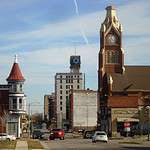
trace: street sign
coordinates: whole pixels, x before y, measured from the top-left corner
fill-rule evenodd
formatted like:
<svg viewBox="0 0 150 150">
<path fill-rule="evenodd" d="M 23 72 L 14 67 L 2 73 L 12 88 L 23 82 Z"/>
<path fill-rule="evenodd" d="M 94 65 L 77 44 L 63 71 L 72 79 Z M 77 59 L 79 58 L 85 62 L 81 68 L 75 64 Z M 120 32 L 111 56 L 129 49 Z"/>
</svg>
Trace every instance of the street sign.
<svg viewBox="0 0 150 150">
<path fill-rule="evenodd" d="M 130 132 L 130 122 L 124 122 L 124 131 L 129 132 Z"/>
<path fill-rule="evenodd" d="M 124 128 L 126 128 L 130 127 L 130 122 L 124 122 Z"/>
</svg>

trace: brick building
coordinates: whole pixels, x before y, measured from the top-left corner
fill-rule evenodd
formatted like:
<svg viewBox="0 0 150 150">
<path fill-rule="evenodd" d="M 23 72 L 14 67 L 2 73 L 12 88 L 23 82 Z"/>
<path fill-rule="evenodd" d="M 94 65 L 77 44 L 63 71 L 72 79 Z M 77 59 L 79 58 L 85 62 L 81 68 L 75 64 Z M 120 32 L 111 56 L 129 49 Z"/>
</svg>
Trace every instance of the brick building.
<svg viewBox="0 0 150 150">
<path fill-rule="evenodd" d="M 113 5 L 106 8 L 107 13 L 104 21 L 101 26 L 100 33 L 100 46 L 99 57 L 98 80 L 98 89 L 100 105 L 99 114 L 98 124 L 100 124 L 100 128 L 105 131 L 111 135 L 115 135 L 122 130 L 124 130 L 124 123 L 129 121 L 131 128 L 137 126 L 141 127 L 146 126 L 148 122 L 143 123 L 141 114 L 141 110 L 147 108 L 150 104 L 150 66 L 130 66 L 124 65 L 124 52 L 122 44 L 122 26 L 119 21 L 116 14 L 116 10 Z M 146 114 L 148 118 L 150 115 Z M 149 118 L 144 121 L 149 120 Z"/>
</svg>

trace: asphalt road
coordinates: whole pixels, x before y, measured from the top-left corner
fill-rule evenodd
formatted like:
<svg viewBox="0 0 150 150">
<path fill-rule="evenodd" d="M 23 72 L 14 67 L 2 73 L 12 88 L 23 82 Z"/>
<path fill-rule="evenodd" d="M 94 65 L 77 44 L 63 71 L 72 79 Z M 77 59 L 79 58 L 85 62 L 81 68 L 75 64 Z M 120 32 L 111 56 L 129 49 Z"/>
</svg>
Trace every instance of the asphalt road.
<svg viewBox="0 0 150 150">
<path fill-rule="evenodd" d="M 137 144 L 138 145 L 132 144 L 120 144 L 116 141 L 114 140 L 107 143 L 98 142 L 96 143 L 91 143 L 93 142 L 89 139 L 85 139 L 79 138 L 81 139 L 71 139 L 59 140 L 59 139 L 48 141 L 43 141 L 41 142 L 45 149 L 50 150 L 150 150 L 150 147 L 149 147 L 145 145 L 141 145 Z"/>
</svg>

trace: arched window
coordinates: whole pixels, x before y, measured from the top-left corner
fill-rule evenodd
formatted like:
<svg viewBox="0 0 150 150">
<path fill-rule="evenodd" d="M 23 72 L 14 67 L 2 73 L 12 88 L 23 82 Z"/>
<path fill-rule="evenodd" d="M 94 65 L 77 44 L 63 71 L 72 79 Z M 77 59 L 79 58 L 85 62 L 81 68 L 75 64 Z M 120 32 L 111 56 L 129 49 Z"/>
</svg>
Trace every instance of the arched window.
<svg viewBox="0 0 150 150">
<path fill-rule="evenodd" d="M 107 50 L 106 55 L 106 63 L 109 64 L 115 64 L 119 63 L 119 52 L 115 50 Z"/>
</svg>

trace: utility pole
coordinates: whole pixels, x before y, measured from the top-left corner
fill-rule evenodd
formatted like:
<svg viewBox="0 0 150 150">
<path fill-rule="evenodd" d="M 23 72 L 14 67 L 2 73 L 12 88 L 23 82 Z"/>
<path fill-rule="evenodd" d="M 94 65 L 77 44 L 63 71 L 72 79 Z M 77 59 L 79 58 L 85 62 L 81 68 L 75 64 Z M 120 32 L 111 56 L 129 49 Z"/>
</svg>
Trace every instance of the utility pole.
<svg viewBox="0 0 150 150">
<path fill-rule="evenodd" d="M 88 105 L 86 105 L 87 109 L 87 131 L 88 129 Z"/>
<path fill-rule="evenodd" d="M 30 113 L 30 104 L 29 102 L 28 109 L 28 119 L 29 117 L 28 122 L 29 125 L 28 126 L 29 130 L 28 128 L 29 132 L 29 139 L 30 137 L 30 116 L 31 118 Z"/>
<path fill-rule="evenodd" d="M 150 106 L 145 107 L 147 108 L 148 114 L 147 112 L 148 118 L 148 142 L 150 139 Z"/>
</svg>

